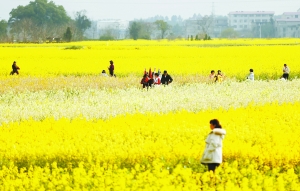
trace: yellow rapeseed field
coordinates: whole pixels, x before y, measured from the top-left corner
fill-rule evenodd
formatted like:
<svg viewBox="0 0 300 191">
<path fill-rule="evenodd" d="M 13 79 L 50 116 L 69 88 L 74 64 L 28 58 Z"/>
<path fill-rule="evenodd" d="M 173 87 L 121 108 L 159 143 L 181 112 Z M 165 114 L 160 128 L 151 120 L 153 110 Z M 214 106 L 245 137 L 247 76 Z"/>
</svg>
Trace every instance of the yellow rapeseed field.
<svg viewBox="0 0 300 191">
<path fill-rule="evenodd" d="M 208 42 L 198 41 L 191 42 L 187 41 L 124 41 L 102 42 L 85 42 L 66 44 L 59 44 L 23 45 L 5 44 L 0 47 L 1 56 L 0 75 L 7 76 L 11 69 L 12 62 L 16 60 L 21 69 L 20 72 L 22 76 L 69 75 L 96 75 L 107 69 L 110 60 L 115 61 L 115 73 L 119 76 L 126 76 L 131 75 L 138 76 L 142 76 L 144 69 L 150 67 L 162 70 L 168 70 L 170 74 L 181 76 L 196 75 L 201 75 L 208 76 L 211 70 L 222 70 L 226 76 L 239 79 L 244 79 L 248 73 L 250 68 L 253 68 L 257 78 L 268 79 L 278 79 L 282 74 L 282 69 L 284 62 L 290 66 L 292 77 L 299 76 L 300 71 L 297 67 L 299 63 L 298 53 L 300 49 L 300 39 L 266 40 L 248 40 L 216 40 Z M 65 48 L 72 47 L 83 47 L 77 50 Z"/>
<path fill-rule="evenodd" d="M 186 190 L 231 191 L 242 190 L 269 191 L 300 190 L 300 147 L 298 122 L 300 117 L 300 80 L 296 78 L 300 73 L 298 53 L 300 49 L 299 39 L 221 40 L 205 41 L 123 41 L 101 42 L 77 42 L 66 44 L 0 44 L 0 190 L 110 190 Z M 227 133 L 223 142 L 223 163 L 217 169 L 215 173 L 207 172 L 207 167 L 199 162 L 205 147 L 205 139 L 209 132 L 209 119 L 218 118 Z M 144 69 L 151 67 L 163 70 L 167 69 L 174 79 L 174 83 L 165 87 L 156 87 L 147 91 L 141 89 L 139 82 Z M 212 69 L 216 70 L 221 69 L 227 76 L 222 83 L 214 83 L 207 77 Z M 117 78 L 103 77 L 99 75 L 103 69 L 107 69 L 110 60 L 114 60 Z M 287 81 L 279 80 L 284 62 L 291 68 L 291 80 Z M 14 59 L 21 69 L 19 76 L 8 76 Z M 244 80 L 250 68 L 254 69 L 256 80 L 253 82 Z"/>
</svg>

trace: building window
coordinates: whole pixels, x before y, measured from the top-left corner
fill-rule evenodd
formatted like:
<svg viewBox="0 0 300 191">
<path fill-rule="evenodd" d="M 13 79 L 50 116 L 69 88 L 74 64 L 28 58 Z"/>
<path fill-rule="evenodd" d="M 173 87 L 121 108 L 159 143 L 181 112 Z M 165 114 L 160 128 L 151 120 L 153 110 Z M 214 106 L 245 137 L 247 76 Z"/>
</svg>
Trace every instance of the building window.
<svg viewBox="0 0 300 191">
<path fill-rule="evenodd" d="M 236 21 L 238 20 L 234 20 L 234 23 L 238 22 Z"/>
<path fill-rule="evenodd" d="M 247 28 L 247 25 L 244 25 L 244 28 Z"/>
<path fill-rule="evenodd" d="M 295 15 L 295 18 L 298 18 L 298 15 Z"/>
<path fill-rule="evenodd" d="M 233 28 L 237 28 L 237 26 L 235 25 L 233 25 Z"/>
<path fill-rule="evenodd" d="M 267 22 L 269 20 L 265 19 L 262 19 L 262 22 Z"/>
<path fill-rule="evenodd" d="M 234 15 L 234 17 L 237 17 L 237 15 Z"/>
<path fill-rule="evenodd" d="M 244 22 L 247 22 L 247 19 L 245 19 Z"/>
<path fill-rule="evenodd" d="M 254 15 L 249 15 L 250 17 L 254 17 Z"/>
<path fill-rule="evenodd" d="M 261 22 L 261 20 L 259 19 L 255 19 L 255 22 Z"/>
<path fill-rule="evenodd" d="M 256 17 L 260 17 L 262 15 L 256 15 Z"/>
</svg>

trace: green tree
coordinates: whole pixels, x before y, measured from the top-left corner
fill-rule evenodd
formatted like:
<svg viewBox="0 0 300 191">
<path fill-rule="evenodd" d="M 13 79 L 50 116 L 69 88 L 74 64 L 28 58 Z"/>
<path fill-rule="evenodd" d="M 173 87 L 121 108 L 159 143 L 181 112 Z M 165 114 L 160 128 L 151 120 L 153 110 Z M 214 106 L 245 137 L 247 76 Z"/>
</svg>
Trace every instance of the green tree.
<svg viewBox="0 0 300 191">
<path fill-rule="evenodd" d="M 64 34 L 64 38 L 63 39 L 68 42 L 70 42 L 72 38 L 72 34 L 71 29 L 69 26 Z"/>
<path fill-rule="evenodd" d="M 162 20 L 159 20 L 155 21 L 155 23 L 157 27 L 157 28 L 161 33 L 161 38 L 164 39 L 166 32 L 170 29 L 170 25 L 168 25 L 168 23 Z"/>
<path fill-rule="evenodd" d="M 239 36 L 238 32 L 237 32 L 232 28 L 228 28 L 224 30 L 220 33 L 222 34 L 219 36 L 222 38 L 235 38 Z"/>
<path fill-rule="evenodd" d="M 109 28 L 105 29 L 105 32 L 101 35 L 99 40 L 103 41 L 114 40 L 115 40 L 115 38 L 113 34 L 113 29 Z"/>
<path fill-rule="evenodd" d="M 137 40 L 139 38 L 140 34 L 140 32 L 142 28 L 141 24 L 138 22 L 135 21 L 131 23 L 129 27 L 129 31 L 130 37 L 134 39 L 135 40 Z"/>
<path fill-rule="evenodd" d="M 86 15 L 86 11 L 84 10 L 82 11 L 76 12 L 75 17 L 76 34 L 77 39 L 81 40 L 83 37 L 84 33 L 87 29 L 91 27 L 91 21 Z"/>
<path fill-rule="evenodd" d="M 272 18 L 269 20 L 271 21 L 261 26 L 262 37 L 266 37 L 270 38 L 275 37 L 275 22 L 273 18 Z"/>
<path fill-rule="evenodd" d="M 16 35 L 20 34 L 24 29 L 29 21 L 33 24 L 29 29 L 31 31 L 26 31 L 26 34 L 33 39 L 41 38 L 45 38 L 47 36 L 53 36 L 58 35 L 57 32 L 59 28 L 68 23 L 71 19 L 67 14 L 63 6 L 55 5 L 53 1 L 48 2 L 48 0 L 34 0 L 36 1 L 31 1 L 28 5 L 24 6 L 19 6 L 11 11 L 10 14 L 9 23 L 13 33 Z M 26 20 L 26 22 L 23 21 Z"/>
<path fill-rule="evenodd" d="M 2 42 L 6 40 L 7 38 L 7 29 L 8 25 L 7 21 L 3 20 L 1 20 L 0 23 L 0 41 L 2 41 Z"/>
</svg>

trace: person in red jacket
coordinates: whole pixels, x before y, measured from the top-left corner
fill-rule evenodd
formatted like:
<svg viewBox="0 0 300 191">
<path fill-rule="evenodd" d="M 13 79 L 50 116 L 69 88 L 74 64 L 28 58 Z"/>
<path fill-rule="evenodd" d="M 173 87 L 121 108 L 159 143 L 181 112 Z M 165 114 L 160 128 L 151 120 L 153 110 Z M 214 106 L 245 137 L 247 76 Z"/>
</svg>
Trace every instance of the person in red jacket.
<svg viewBox="0 0 300 191">
<path fill-rule="evenodd" d="M 148 78 L 150 77 L 146 74 L 145 73 L 140 83 L 144 86 L 142 87 L 145 88 L 147 87 L 147 90 L 150 86 L 151 88 L 154 82 L 154 80 L 150 78 Z"/>
<path fill-rule="evenodd" d="M 15 72 L 17 75 L 19 75 L 18 69 L 19 70 L 21 69 L 16 65 L 16 61 L 14 61 L 12 67 L 12 73 L 11 71 L 10 75 L 14 75 Z"/>
<path fill-rule="evenodd" d="M 110 62 L 110 66 L 108 68 L 109 72 L 111 77 L 114 77 L 115 76 L 114 71 L 114 64 L 112 60 Z"/>
</svg>

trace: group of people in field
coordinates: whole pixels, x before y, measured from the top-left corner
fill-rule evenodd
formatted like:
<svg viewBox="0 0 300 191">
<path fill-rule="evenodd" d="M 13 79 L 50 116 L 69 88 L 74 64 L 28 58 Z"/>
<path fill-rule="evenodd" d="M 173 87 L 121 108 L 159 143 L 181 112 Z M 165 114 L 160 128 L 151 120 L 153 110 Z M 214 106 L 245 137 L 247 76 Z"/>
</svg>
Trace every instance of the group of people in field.
<svg viewBox="0 0 300 191">
<path fill-rule="evenodd" d="M 102 70 L 101 76 L 108 77 L 108 76 L 112 77 L 116 77 L 115 72 L 114 74 L 115 66 L 114 68 L 114 63 L 111 59 L 109 62 L 110 62 L 110 65 L 108 66 L 109 76 L 106 72 L 106 70 Z"/>
<path fill-rule="evenodd" d="M 209 76 L 210 80 L 214 82 L 222 82 L 224 80 L 225 76 L 221 71 L 222 70 L 218 70 L 216 74 L 214 70 L 211 70 L 211 72 Z M 283 75 L 279 78 L 283 80 L 288 80 L 290 71 L 289 66 L 288 68 L 287 64 L 284 64 L 282 71 L 283 71 Z M 249 73 L 246 78 L 246 79 L 250 81 L 254 81 L 255 80 L 254 71 L 255 70 L 251 69 L 250 68 Z"/>
<path fill-rule="evenodd" d="M 150 68 L 148 73 L 145 68 L 144 72 L 143 77 L 140 83 L 142 84 L 143 88 L 147 88 L 162 85 L 160 84 L 167 85 L 168 85 L 173 82 L 173 80 L 166 70 L 165 70 L 162 75 L 160 70 L 159 68 L 157 72 L 155 68 L 154 69 L 153 73 Z M 211 70 L 209 77 L 213 82 L 221 82 L 225 79 L 225 75 L 220 71 L 222 70 L 218 70 L 216 74 L 214 70 Z M 116 77 L 115 73 L 114 72 L 115 68 L 114 63 L 111 59 L 110 61 L 109 60 L 110 64 L 108 67 L 109 74 L 106 73 L 106 70 L 102 70 L 101 76 L 105 76 L 106 77 L 110 76 L 112 77 Z M 286 65 L 288 64 L 284 64 L 282 71 L 283 71 L 283 75 L 281 77 L 282 80 L 288 80 L 290 71 L 290 68 Z M 20 67 L 18 67 L 16 61 L 14 61 L 12 65 L 12 70 L 9 75 L 19 74 Z M 248 76 L 245 78 L 250 81 L 255 81 L 254 70 L 250 68 Z"/>
<path fill-rule="evenodd" d="M 143 88 L 151 88 L 155 86 L 166 85 L 168 85 L 173 82 L 173 81 L 172 77 L 168 74 L 167 70 L 164 70 L 163 74 L 162 75 L 160 69 L 158 69 L 157 73 L 155 67 L 153 73 L 150 67 L 149 72 L 147 72 L 145 68 L 144 73 L 143 78 L 142 78 L 140 83 L 141 83 Z"/>
</svg>

